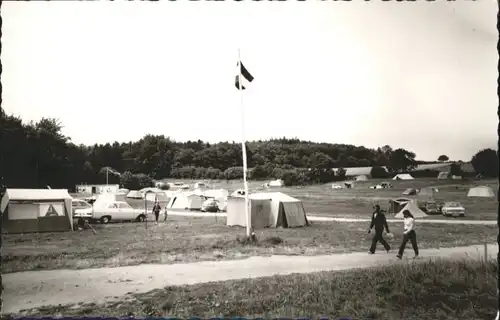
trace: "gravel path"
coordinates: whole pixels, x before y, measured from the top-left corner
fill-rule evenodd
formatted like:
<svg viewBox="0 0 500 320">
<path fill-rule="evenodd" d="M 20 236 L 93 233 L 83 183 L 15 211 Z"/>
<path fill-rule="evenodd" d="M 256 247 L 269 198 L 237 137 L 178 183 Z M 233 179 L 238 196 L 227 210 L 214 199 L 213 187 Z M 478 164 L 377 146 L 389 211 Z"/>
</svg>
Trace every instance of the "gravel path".
<svg viewBox="0 0 500 320">
<path fill-rule="evenodd" d="M 74 303 L 103 302 L 118 299 L 130 293 L 145 292 L 171 285 L 182 285 L 247 278 L 255 278 L 275 275 L 361 268 L 398 263 L 403 263 L 396 259 L 395 253 L 378 252 L 372 256 L 364 252 L 339 254 L 320 256 L 285 256 L 253 257 L 241 260 L 189 263 L 185 264 L 159 265 L 149 264 L 134 266 L 77 270 L 32 271 L 12 273 L 3 275 L 3 313 L 16 313 L 24 309 L 53 305 Z M 478 258 L 484 255 L 484 245 L 463 247 L 421 250 L 421 260 L 434 257 L 451 258 Z M 487 245 L 488 256 L 494 257 L 498 250 L 498 245 Z M 409 246 L 406 254 L 411 255 L 411 250 Z"/>
</svg>

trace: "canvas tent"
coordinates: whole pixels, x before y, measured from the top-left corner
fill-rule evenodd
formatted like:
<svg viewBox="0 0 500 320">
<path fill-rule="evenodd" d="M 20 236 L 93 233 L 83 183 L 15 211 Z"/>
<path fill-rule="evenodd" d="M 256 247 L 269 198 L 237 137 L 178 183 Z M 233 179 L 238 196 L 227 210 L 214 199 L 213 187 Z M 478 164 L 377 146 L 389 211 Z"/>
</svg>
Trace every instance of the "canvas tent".
<svg viewBox="0 0 500 320">
<path fill-rule="evenodd" d="M 66 189 L 7 189 L 2 199 L 0 208 L 2 213 L 2 233 L 12 234 L 13 233 L 48 232 L 69 231 L 73 229 L 72 206 L 72 198 Z"/>
<path fill-rule="evenodd" d="M 492 188 L 487 186 L 477 186 L 479 187 L 470 188 L 467 195 L 469 197 L 496 197 Z"/>
<path fill-rule="evenodd" d="M 416 189 L 412 188 L 409 188 L 405 190 L 402 194 L 405 195 L 416 195 L 417 191 L 416 193 Z"/>
<path fill-rule="evenodd" d="M 449 173 L 447 172 L 440 172 L 438 175 L 437 179 L 440 180 L 445 180 L 449 178 Z"/>
<path fill-rule="evenodd" d="M 394 179 L 392 180 L 414 180 L 414 178 L 409 174 L 398 174 L 392 178 Z"/>
<path fill-rule="evenodd" d="M 194 194 L 178 194 L 171 198 L 166 208 L 174 209 L 191 210 L 200 210 L 204 201 L 207 199 L 202 196 Z"/>
<path fill-rule="evenodd" d="M 130 191 L 126 196 L 126 198 L 137 199 L 143 199 L 144 195 L 140 191 L 134 190 Z"/>
<path fill-rule="evenodd" d="M 280 192 L 272 192 L 268 193 L 258 193 L 250 195 L 250 210 L 252 218 L 252 227 L 257 229 L 267 227 L 297 227 L 307 225 L 308 223 L 305 211 L 301 201 Z M 246 226 L 246 220 L 244 206 L 244 198 L 240 197 L 229 197 L 227 207 L 227 225 L 233 225 Z"/>
<path fill-rule="evenodd" d="M 423 197 L 434 198 L 435 195 L 438 191 L 438 189 L 431 187 L 424 187 L 426 188 L 421 188 L 418 194 L 420 196 L 418 197 Z"/>
<path fill-rule="evenodd" d="M 389 200 L 389 209 L 388 213 L 392 213 L 395 214 L 399 212 L 407 203 L 411 201 L 411 199 L 404 198 L 401 198 L 397 199 Z"/>
<path fill-rule="evenodd" d="M 420 209 L 418 207 L 413 201 L 409 201 L 394 217 L 400 219 L 404 218 L 403 213 L 403 211 L 408 210 L 409 210 L 412 215 L 416 218 L 420 218 L 425 217 L 428 215 Z"/>
<path fill-rule="evenodd" d="M 360 175 L 356 177 L 356 181 L 367 181 L 368 179 L 369 178 L 365 175 Z"/>
</svg>

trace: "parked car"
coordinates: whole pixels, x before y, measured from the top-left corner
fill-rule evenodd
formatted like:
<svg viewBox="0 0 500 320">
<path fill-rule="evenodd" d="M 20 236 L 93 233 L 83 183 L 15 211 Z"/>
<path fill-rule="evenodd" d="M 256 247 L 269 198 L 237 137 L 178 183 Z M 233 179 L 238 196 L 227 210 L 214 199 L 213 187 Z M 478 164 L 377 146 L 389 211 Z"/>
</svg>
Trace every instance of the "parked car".
<svg viewBox="0 0 500 320">
<path fill-rule="evenodd" d="M 78 218 L 79 217 L 88 219 L 92 218 L 92 205 L 85 201 L 80 199 L 73 199 L 72 202 L 72 214 L 74 218 Z"/>
<path fill-rule="evenodd" d="M 466 211 L 464 207 L 458 202 L 447 202 L 442 206 L 441 211 L 444 216 L 460 217 L 464 217 L 466 215 Z"/>
<path fill-rule="evenodd" d="M 134 221 L 143 222 L 146 218 L 146 214 L 144 209 L 135 209 L 131 207 L 128 203 L 121 201 L 113 201 L 93 209 L 93 219 L 98 220 L 102 223 L 105 224 L 111 221 Z"/>
<path fill-rule="evenodd" d="M 434 201 L 426 201 L 424 205 L 424 211 L 428 214 L 441 214 L 441 209 L 439 205 Z"/>
<path fill-rule="evenodd" d="M 208 199 L 203 202 L 201 209 L 202 212 L 218 212 L 219 210 L 219 204 L 217 200 L 213 199 Z"/>
</svg>

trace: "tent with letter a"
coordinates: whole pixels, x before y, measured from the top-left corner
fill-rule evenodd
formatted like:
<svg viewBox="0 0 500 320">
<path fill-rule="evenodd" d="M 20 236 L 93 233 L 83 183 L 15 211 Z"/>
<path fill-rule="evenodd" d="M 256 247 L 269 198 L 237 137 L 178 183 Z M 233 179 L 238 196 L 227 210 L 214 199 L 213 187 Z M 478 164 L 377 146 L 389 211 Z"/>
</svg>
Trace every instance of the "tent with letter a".
<svg viewBox="0 0 500 320">
<path fill-rule="evenodd" d="M 72 198 L 66 189 L 7 189 L 1 201 L 0 210 L 2 214 L 2 233 L 6 234 L 17 233 L 44 232 L 69 231 L 73 229 L 72 206 Z"/>
</svg>

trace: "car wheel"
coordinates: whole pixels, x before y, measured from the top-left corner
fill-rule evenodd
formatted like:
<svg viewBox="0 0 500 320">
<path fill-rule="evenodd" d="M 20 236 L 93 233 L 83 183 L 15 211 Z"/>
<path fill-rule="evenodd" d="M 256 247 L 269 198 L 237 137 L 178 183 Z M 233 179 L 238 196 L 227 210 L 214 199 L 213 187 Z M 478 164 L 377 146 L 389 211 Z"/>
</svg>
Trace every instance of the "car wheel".
<svg viewBox="0 0 500 320">
<path fill-rule="evenodd" d="M 106 224 L 109 223 L 110 219 L 110 217 L 106 216 L 102 216 L 104 217 L 101 217 L 100 221 L 102 224 Z"/>
<path fill-rule="evenodd" d="M 136 219 L 137 222 L 144 222 L 145 220 L 145 216 L 141 214 L 142 215 L 139 215 Z"/>
</svg>

